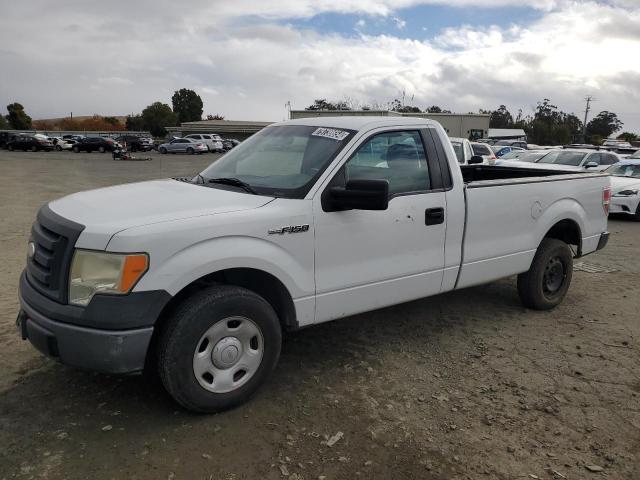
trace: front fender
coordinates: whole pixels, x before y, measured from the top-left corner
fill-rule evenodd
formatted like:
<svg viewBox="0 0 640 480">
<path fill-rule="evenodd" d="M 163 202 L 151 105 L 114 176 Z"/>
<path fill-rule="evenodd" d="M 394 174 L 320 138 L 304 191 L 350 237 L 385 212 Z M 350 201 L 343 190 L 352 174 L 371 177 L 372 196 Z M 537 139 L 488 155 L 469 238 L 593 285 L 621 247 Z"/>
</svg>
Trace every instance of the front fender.
<svg viewBox="0 0 640 480">
<path fill-rule="evenodd" d="M 142 279 L 134 290 L 144 290 L 163 289 L 174 295 L 196 280 L 212 273 L 231 268 L 250 268 L 260 270 L 273 275 L 281 281 L 294 299 L 314 294 L 315 288 L 313 273 L 313 258 L 297 258 L 278 244 L 264 239 L 244 236 L 226 236 L 206 240 L 189 246 L 164 259 L 159 265 L 152 265 L 150 271 Z"/>
</svg>

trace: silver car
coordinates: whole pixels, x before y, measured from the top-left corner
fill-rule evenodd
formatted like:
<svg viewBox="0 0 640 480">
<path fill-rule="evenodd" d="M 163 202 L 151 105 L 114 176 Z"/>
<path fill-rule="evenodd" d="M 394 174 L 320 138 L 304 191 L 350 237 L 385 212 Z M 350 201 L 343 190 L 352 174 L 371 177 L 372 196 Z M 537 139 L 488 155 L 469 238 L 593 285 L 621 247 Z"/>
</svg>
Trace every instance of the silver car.
<svg viewBox="0 0 640 480">
<path fill-rule="evenodd" d="M 185 153 L 192 154 L 197 153 L 199 154 L 208 152 L 208 147 L 203 143 L 187 138 L 176 138 L 171 141 L 160 145 L 158 150 L 161 154 L 172 153 Z"/>
</svg>

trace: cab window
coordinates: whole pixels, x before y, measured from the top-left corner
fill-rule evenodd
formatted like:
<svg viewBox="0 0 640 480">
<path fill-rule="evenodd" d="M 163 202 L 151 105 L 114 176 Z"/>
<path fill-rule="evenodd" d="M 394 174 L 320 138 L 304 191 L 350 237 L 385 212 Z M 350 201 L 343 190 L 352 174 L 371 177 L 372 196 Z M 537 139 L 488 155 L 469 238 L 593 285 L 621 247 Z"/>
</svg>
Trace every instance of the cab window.
<svg viewBox="0 0 640 480">
<path fill-rule="evenodd" d="M 423 192 L 430 189 L 430 182 L 426 156 L 419 131 L 390 131 L 373 136 L 363 144 L 343 167 L 344 178 L 345 182 L 350 180 L 373 179 L 384 179 L 389 181 L 390 196 L 415 192 Z"/>
</svg>

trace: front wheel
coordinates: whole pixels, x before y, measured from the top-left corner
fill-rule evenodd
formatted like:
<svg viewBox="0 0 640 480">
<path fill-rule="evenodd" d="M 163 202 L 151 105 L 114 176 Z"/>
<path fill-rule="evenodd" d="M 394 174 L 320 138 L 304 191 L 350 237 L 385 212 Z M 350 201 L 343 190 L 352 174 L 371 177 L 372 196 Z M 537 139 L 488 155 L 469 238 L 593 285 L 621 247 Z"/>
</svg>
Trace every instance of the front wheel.
<svg viewBox="0 0 640 480">
<path fill-rule="evenodd" d="M 194 149 L 190 147 L 189 148 L 188 147 L 186 151 L 187 153 L 188 154 L 193 155 L 194 153 Z"/>
<path fill-rule="evenodd" d="M 56 145 L 55 148 L 55 150 L 59 152 L 62 151 L 62 147 L 60 145 Z"/>
<path fill-rule="evenodd" d="M 106 150 L 104 146 L 100 146 L 98 150 L 99 150 L 100 153 L 105 153 Z"/>
<path fill-rule="evenodd" d="M 518 275 L 517 284 L 519 295 L 523 304 L 527 307 L 538 310 L 549 310 L 561 303 L 565 296 L 571 283 L 573 267 L 573 255 L 569 246 L 564 241 L 545 237 L 538 248 L 529 271 Z"/>
<path fill-rule="evenodd" d="M 74 153 L 79 153 L 80 151 L 79 147 L 75 146 L 73 148 Z"/>
<path fill-rule="evenodd" d="M 37 152 L 38 151 L 38 147 L 34 145 L 34 146 L 31 147 L 31 151 L 33 152 Z"/>
<path fill-rule="evenodd" d="M 167 149 L 163 147 L 162 146 L 159 150 L 159 151 L 161 154 L 165 154 L 167 153 Z"/>
<path fill-rule="evenodd" d="M 170 395 L 182 406 L 196 412 L 217 412 L 237 406 L 247 401 L 269 377 L 278 361 L 281 345 L 281 330 L 278 318 L 271 305 L 261 297 L 246 289 L 234 286 L 220 285 L 202 290 L 184 300 L 167 320 L 158 340 L 158 371 L 163 384 Z"/>
</svg>

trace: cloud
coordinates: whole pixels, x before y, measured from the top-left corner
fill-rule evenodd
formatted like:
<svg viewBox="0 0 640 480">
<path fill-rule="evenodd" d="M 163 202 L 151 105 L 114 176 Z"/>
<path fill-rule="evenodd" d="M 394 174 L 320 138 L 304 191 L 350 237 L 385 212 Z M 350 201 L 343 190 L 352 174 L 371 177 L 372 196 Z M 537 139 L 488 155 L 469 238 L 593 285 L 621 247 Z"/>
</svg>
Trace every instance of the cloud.
<svg viewBox="0 0 640 480">
<path fill-rule="evenodd" d="M 640 6 L 637 1 L 613 0 L 607 1 L 532 0 L 531 5 L 544 13 L 541 19 L 531 24 L 514 23 L 506 28 L 465 25 L 441 30 L 431 40 L 397 38 L 403 8 L 422 3 L 444 2 L 411 0 L 329 0 L 312 2 L 304 0 L 211 2 L 207 0 L 190 0 L 176 16 L 174 4 L 166 0 L 152 2 L 112 0 L 108 9 L 82 0 L 68 0 L 63 8 L 48 10 L 43 0 L 16 3 L 0 17 L 0 61 L 0 105 L 20 100 L 34 118 L 61 116 L 64 112 L 118 114 L 141 111 L 146 105 L 158 100 L 168 103 L 174 90 L 191 87 L 202 94 L 206 113 L 219 113 L 230 119 L 281 120 L 287 114 L 283 104 L 290 100 L 294 108 L 303 108 L 317 98 L 339 99 L 346 96 L 365 102 L 388 102 L 404 91 L 422 108 L 435 104 L 463 113 L 505 104 L 515 113 L 521 107 L 527 114 L 537 101 L 548 96 L 565 111 L 581 112 L 584 94 L 596 95 L 595 109 L 616 111 L 629 129 L 640 131 L 640 116 L 636 113 L 640 92 L 640 67 L 633 54 L 640 50 Z M 353 13 L 362 16 L 349 37 L 293 27 L 293 19 L 308 17 L 324 12 Z M 450 0 L 447 5 L 489 6 L 521 5 L 520 0 Z M 362 33 L 367 20 L 382 15 L 388 34 L 373 36 Z M 47 17 L 32 14 L 47 9 Z M 21 17 L 31 19 L 28 25 L 18 21 Z"/>
</svg>

